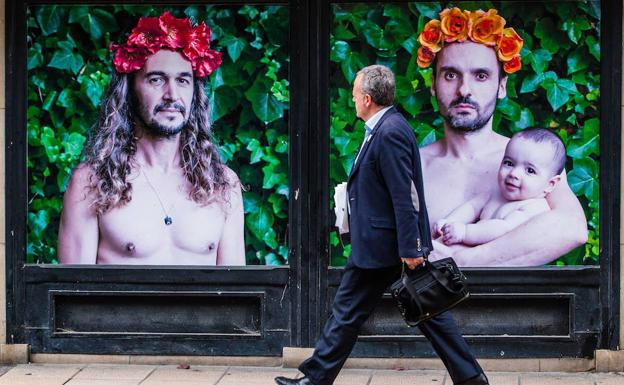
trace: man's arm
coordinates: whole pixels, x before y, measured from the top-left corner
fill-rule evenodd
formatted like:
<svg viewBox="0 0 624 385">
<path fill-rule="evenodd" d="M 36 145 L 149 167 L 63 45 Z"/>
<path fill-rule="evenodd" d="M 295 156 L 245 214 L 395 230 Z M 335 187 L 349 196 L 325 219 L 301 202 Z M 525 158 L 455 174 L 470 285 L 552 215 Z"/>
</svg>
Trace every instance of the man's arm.
<svg viewBox="0 0 624 385">
<path fill-rule="evenodd" d="M 244 223 L 243 204 L 241 188 L 239 180 L 235 173 L 231 170 L 227 169 L 228 178 L 230 179 L 232 186 L 229 192 L 229 203 L 227 209 L 227 214 L 222 235 L 218 247 L 216 265 L 237 266 L 246 264 L 244 241 Z"/>
<path fill-rule="evenodd" d="M 86 165 L 79 165 L 73 172 L 63 199 L 63 209 L 59 226 L 58 245 L 58 259 L 61 264 L 95 264 L 97 260 L 97 254 L 99 237 L 98 218 L 91 205 L 88 191 L 90 171 Z"/>
<path fill-rule="evenodd" d="M 434 224 L 434 230 L 433 237 L 436 238 L 444 234 L 442 230 L 445 225 L 449 223 L 458 222 L 462 224 L 466 224 L 475 222 L 478 219 L 485 204 L 489 198 L 489 194 L 483 194 L 472 199 L 459 206 L 450 213 L 447 217 L 440 220 Z"/>
<path fill-rule="evenodd" d="M 504 235 L 490 242 L 471 248 L 457 251 L 454 256 L 459 265 L 464 266 L 539 266 L 550 262 L 573 249 L 587 242 L 587 225 L 583 210 L 577 198 L 568 186 L 566 177 L 562 174 L 562 181 L 546 198 L 551 210 L 536 216 Z"/>
<path fill-rule="evenodd" d="M 503 218 L 485 219 L 473 224 L 458 224 L 458 226 L 454 223 L 449 223 L 443 230 L 444 235 L 443 240 L 446 244 L 459 243 L 463 243 L 470 246 L 478 245 L 489 242 L 505 234 L 538 214 L 548 211 L 549 207 L 544 199 L 533 199 L 529 201 L 525 201 L 524 205 L 510 212 Z"/>
<path fill-rule="evenodd" d="M 379 153 L 379 162 L 381 174 L 389 192 L 394 212 L 399 257 L 410 260 L 405 262 L 412 266 L 421 262 L 425 252 L 424 248 L 421 248 L 422 236 L 419 229 L 420 201 L 415 183 L 417 176 L 413 175 L 414 161 L 414 156 L 418 156 L 415 138 L 409 127 L 400 127 L 401 122 L 391 122 L 379 135 L 380 146 Z M 413 199 L 412 193 L 416 195 Z"/>
</svg>

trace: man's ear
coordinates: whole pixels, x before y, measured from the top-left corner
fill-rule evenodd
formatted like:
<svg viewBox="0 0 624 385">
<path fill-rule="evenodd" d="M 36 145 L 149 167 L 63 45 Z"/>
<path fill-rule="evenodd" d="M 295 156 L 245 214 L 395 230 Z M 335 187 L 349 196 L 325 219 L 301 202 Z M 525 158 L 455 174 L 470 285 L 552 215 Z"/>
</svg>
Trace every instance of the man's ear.
<svg viewBox="0 0 624 385">
<path fill-rule="evenodd" d="M 431 95 L 435 97 L 436 96 L 435 85 L 435 76 L 432 76 L 431 79 L 431 85 L 430 89 Z"/>
<path fill-rule="evenodd" d="M 497 98 L 498 96 L 498 99 L 502 99 L 506 97 L 506 85 L 508 78 L 508 76 L 506 75 L 502 77 L 499 83 Z"/>
<path fill-rule="evenodd" d="M 544 191 L 546 195 L 553 191 L 556 186 L 560 181 L 561 179 L 561 175 L 556 175 L 549 180 L 547 186 Z"/>
</svg>

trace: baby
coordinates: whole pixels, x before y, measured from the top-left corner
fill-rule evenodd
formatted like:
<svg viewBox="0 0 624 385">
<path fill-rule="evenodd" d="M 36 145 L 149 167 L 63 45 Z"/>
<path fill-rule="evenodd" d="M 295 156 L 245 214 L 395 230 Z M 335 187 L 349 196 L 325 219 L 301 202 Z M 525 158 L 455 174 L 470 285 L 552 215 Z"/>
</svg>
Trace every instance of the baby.
<svg viewBox="0 0 624 385">
<path fill-rule="evenodd" d="M 552 191 L 561 178 L 560 174 L 564 170 L 566 158 L 566 149 L 560 138 L 548 129 L 533 128 L 516 133 L 507 144 L 498 174 L 498 189 L 490 193 L 475 197 L 454 210 L 445 218 L 434 224 L 434 237 L 441 237 L 443 243 L 447 245 L 462 243 L 468 245 L 477 245 L 486 243 L 503 235 L 533 217 L 550 209 L 544 196 Z"/>
</svg>

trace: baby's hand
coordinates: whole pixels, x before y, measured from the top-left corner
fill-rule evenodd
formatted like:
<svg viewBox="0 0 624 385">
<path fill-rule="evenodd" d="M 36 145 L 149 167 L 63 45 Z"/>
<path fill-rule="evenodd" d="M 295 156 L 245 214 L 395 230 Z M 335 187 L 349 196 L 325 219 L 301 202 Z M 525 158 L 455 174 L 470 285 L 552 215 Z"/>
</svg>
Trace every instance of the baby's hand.
<svg viewBox="0 0 624 385">
<path fill-rule="evenodd" d="M 446 219 L 441 219 L 436 222 L 433 227 L 433 231 L 432 235 L 433 239 L 436 239 L 443 235 L 442 229 L 447 222 L 446 223 Z"/>
<path fill-rule="evenodd" d="M 447 245 L 462 243 L 464 239 L 466 231 L 466 225 L 462 223 L 456 222 L 449 223 L 445 223 L 441 230 L 442 232 L 442 241 Z"/>
</svg>

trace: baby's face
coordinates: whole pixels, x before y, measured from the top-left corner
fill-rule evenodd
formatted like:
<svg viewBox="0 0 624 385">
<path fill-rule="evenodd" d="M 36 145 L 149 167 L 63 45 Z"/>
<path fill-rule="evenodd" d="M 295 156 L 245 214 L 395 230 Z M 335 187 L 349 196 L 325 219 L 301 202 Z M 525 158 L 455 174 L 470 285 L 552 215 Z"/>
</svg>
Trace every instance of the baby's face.
<svg viewBox="0 0 624 385">
<path fill-rule="evenodd" d="M 499 169 L 498 178 L 499 187 L 504 198 L 511 201 L 516 201 L 534 198 L 544 197 L 546 193 L 552 190 L 557 179 L 553 177 L 553 147 L 548 143 L 538 143 L 521 138 L 514 138 L 508 144 L 506 148 L 503 160 Z"/>
</svg>

